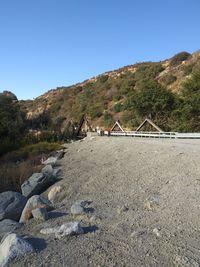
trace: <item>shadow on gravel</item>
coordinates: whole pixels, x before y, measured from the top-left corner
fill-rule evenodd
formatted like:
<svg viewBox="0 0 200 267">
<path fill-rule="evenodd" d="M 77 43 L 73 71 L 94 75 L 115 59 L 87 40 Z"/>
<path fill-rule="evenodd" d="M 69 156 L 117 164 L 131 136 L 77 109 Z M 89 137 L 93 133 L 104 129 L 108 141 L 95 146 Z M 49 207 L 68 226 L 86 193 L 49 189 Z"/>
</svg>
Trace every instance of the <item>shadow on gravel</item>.
<svg viewBox="0 0 200 267">
<path fill-rule="evenodd" d="M 94 208 L 84 208 L 85 212 L 88 213 L 94 213 L 95 209 L 94 211 Z"/>
<path fill-rule="evenodd" d="M 29 237 L 25 239 L 32 245 L 35 250 L 39 252 L 43 250 L 47 247 L 47 243 L 44 239 L 40 238 Z"/>
<path fill-rule="evenodd" d="M 83 228 L 84 234 L 91 233 L 92 232 L 96 232 L 99 228 L 95 225 L 90 225 L 92 226 L 84 227 Z"/>
<path fill-rule="evenodd" d="M 68 215 L 68 213 L 55 211 L 52 211 L 48 213 L 49 217 L 49 219 L 53 219 L 64 216 Z"/>
</svg>

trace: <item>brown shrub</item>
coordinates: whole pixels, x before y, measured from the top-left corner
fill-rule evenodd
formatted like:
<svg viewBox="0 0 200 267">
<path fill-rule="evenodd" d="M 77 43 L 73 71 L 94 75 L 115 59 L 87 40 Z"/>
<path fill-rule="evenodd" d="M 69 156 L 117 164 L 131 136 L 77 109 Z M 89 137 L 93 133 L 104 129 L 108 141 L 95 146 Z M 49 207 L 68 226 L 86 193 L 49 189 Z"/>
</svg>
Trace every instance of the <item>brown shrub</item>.
<svg viewBox="0 0 200 267">
<path fill-rule="evenodd" d="M 21 184 L 35 172 L 39 172 L 41 169 L 40 160 L 39 158 L 35 159 L 28 159 L 24 161 L 18 163 L 12 162 L 4 162 L 0 163 L 0 192 L 2 192 L 10 190 L 14 191 L 21 192 Z"/>
</svg>

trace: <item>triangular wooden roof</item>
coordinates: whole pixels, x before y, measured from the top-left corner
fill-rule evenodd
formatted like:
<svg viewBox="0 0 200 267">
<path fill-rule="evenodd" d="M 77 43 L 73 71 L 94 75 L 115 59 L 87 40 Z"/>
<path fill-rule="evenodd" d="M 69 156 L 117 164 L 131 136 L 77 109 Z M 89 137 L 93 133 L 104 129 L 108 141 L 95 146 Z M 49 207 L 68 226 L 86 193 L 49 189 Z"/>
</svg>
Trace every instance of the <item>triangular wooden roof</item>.
<svg viewBox="0 0 200 267">
<path fill-rule="evenodd" d="M 91 125 L 90 124 L 86 116 L 87 115 L 83 115 L 81 118 L 79 125 L 76 132 L 76 136 L 78 136 L 81 130 L 84 123 L 84 121 L 87 125 L 90 131 L 92 131 Z"/>
<path fill-rule="evenodd" d="M 114 130 L 116 126 L 120 128 L 119 129 L 123 132 L 125 131 L 123 129 L 117 120 L 113 126 L 110 131 L 114 131 Z"/>
<path fill-rule="evenodd" d="M 160 128 L 154 123 L 149 119 L 147 117 L 139 126 L 136 130 L 137 133 L 146 123 L 148 123 L 159 132 L 163 132 L 164 131 Z"/>
</svg>

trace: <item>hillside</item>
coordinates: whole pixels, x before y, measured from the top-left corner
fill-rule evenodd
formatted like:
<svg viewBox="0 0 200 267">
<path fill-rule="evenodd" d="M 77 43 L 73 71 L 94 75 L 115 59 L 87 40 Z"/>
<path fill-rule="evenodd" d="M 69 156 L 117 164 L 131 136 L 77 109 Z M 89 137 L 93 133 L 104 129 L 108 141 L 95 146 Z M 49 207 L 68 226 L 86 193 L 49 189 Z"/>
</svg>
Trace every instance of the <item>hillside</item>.
<svg viewBox="0 0 200 267">
<path fill-rule="evenodd" d="M 27 118 L 33 128 L 54 129 L 60 129 L 64 130 L 71 123 L 75 124 L 78 123 L 82 115 L 86 114 L 90 121 L 93 127 L 100 126 L 108 129 L 118 118 L 126 129 L 134 129 L 141 121 L 144 117 L 149 116 L 161 127 L 165 130 L 188 131 L 200 131 L 200 126 L 196 121 L 193 115 L 197 111 L 191 110 L 192 102 L 187 100 L 194 94 L 189 95 L 185 92 L 191 87 L 186 84 L 188 80 L 193 79 L 194 73 L 199 71 L 200 53 L 199 51 L 193 54 L 182 52 L 169 59 L 159 62 L 150 62 L 138 63 L 99 75 L 83 82 L 72 86 L 53 89 L 32 101 L 20 101 L 21 107 L 25 110 Z"/>
</svg>

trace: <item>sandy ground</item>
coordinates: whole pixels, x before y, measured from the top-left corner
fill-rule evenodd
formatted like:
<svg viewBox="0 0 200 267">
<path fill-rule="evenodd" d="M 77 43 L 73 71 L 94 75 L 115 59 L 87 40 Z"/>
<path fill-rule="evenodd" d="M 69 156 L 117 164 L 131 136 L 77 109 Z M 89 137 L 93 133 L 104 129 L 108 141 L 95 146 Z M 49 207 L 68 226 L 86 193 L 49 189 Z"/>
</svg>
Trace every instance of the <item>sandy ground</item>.
<svg viewBox="0 0 200 267">
<path fill-rule="evenodd" d="M 199 266 L 200 258 L 200 140 L 163 140 L 141 139 L 122 137 L 95 137 L 72 143 L 67 145 L 67 153 L 61 161 L 63 168 L 63 179 L 58 183 L 66 186 L 64 200 L 56 205 L 57 210 L 52 213 L 52 218 L 44 223 L 37 223 L 33 220 L 18 233 L 31 236 L 30 240 L 39 252 L 11 264 L 14 266 L 89 266 Z M 59 225 L 63 222 L 74 221 L 80 221 L 86 233 L 82 235 L 68 237 L 58 240 L 51 236 L 45 236 L 39 233 L 41 228 Z M 87 200 L 91 202 L 87 214 L 73 218 L 70 214 L 70 206 L 78 200 Z"/>
</svg>

